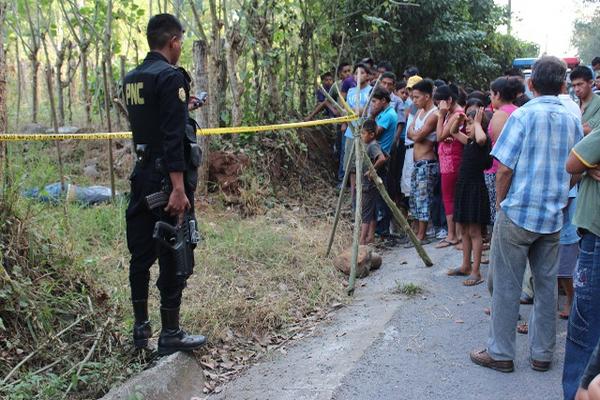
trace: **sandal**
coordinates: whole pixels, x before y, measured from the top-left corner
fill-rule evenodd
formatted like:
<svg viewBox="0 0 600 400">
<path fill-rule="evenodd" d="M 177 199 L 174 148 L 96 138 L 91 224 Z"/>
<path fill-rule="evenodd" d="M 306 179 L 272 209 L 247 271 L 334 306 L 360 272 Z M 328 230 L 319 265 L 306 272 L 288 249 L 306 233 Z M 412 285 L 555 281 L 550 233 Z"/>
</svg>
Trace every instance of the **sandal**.
<svg viewBox="0 0 600 400">
<path fill-rule="evenodd" d="M 484 280 L 480 277 L 475 276 L 473 275 L 469 275 L 469 276 L 463 283 L 464 286 L 475 286 L 480 284 L 484 282 Z"/>
<path fill-rule="evenodd" d="M 487 258 L 482 258 L 480 262 L 480 264 L 485 264 L 485 265 L 489 264 L 490 261 L 489 258 L 485 257 Z"/>
<path fill-rule="evenodd" d="M 421 246 L 432 243 L 431 242 L 431 240 L 427 238 L 424 239 L 420 241 Z M 412 241 L 409 241 L 405 246 L 404 244 L 404 248 L 406 248 L 406 249 L 415 247 L 415 246 Z"/>
<path fill-rule="evenodd" d="M 469 276 L 470 274 L 470 272 L 465 272 L 460 268 L 462 267 L 457 267 L 448 270 L 447 273 L 448 276 Z"/>
<path fill-rule="evenodd" d="M 453 242 L 446 239 L 443 239 L 434 246 L 437 249 L 439 249 L 448 247 L 453 246 L 458 244 L 458 241 Z"/>
</svg>

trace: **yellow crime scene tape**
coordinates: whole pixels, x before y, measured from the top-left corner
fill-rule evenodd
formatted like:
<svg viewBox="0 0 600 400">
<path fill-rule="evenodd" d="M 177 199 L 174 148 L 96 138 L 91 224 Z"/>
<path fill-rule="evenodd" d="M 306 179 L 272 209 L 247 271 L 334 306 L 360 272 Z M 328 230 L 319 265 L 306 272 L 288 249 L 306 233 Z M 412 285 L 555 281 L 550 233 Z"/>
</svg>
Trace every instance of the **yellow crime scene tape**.
<svg viewBox="0 0 600 400">
<path fill-rule="evenodd" d="M 288 123 L 267 125 L 215 128 L 197 129 L 197 136 L 251 133 L 280 130 L 293 129 L 348 122 L 357 120 L 358 116 L 353 113 L 346 116 L 314 121 Z M 10 133 L 0 134 L 0 141 L 10 142 L 21 141 L 44 141 L 67 140 L 95 140 L 118 139 L 128 139 L 132 138 L 132 132 L 109 132 L 107 133 L 57 134 L 24 134 Z"/>
</svg>

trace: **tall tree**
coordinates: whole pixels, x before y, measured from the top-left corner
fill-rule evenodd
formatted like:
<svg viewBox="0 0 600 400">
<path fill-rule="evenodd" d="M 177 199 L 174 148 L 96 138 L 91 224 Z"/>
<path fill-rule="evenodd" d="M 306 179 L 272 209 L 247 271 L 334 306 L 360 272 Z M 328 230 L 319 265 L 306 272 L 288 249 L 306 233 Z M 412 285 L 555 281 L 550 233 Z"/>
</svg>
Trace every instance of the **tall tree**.
<svg viewBox="0 0 600 400">
<path fill-rule="evenodd" d="M 96 33 L 88 19 L 95 16 L 88 7 L 87 9 L 83 0 L 81 2 L 82 6 L 80 9 L 77 4 L 72 0 L 59 0 L 59 4 L 63 13 L 65 20 L 74 40 L 77 44 L 79 50 L 80 62 L 80 76 L 81 82 L 82 96 L 84 103 L 85 117 L 85 121 L 88 126 L 91 125 L 92 120 L 91 115 L 91 104 L 92 104 L 89 87 L 88 66 L 89 49 L 95 37 L 97 37 Z"/>
<path fill-rule="evenodd" d="M 40 22 L 41 18 L 38 6 L 33 10 L 29 0 L 13 1 L 13 18 L 11 26 L 16 33 L 24 48 L 30 61 L 31 77 L 31 121 L 36 123 L 38 119 L 38 75 L 40 63 L 38 58 L 41 47 L 41 43 Z M 24 19 L 27 26 L 24 30 L 22 27 L 22 19 Z"/>
<path fill-rule="evenodd" d="M 600 56 L 600 32 L 598 29 L 598 24 L 600 24 L 600 8 L 596 7 L 594 14 L 590 17 L 583 19 L 577 19 L 574 24 L 572 39 L 572 43 L 578 50 L 579 55 L 585 63 L 590 63 L 594 57 Z"/>
<path fill-rule="evenodd" d="M 6 104 L 7 100 L 6 79 L 6 59 L 4 47 L 5 22 L 7 6 L 6 2 L 4 0 L 0 0 L 0 133 L 5 133 L 7 128 L 7 111 Z M 2 140 L 0 143 L 0 180 L 4 186 L 6 170 L 5 169 L 5 164 L 7 160 L 6 147 L 6 143 Z"/>
</svg>

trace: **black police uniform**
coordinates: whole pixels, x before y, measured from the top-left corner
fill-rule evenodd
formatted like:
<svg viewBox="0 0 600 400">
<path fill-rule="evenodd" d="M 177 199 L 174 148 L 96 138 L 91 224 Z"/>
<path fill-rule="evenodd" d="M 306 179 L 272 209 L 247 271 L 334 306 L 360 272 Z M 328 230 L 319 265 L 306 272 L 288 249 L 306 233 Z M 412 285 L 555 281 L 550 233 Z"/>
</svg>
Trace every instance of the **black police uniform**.
<svg viewBox="0 0 600 400">
<path fill-rule="evenodd" d="M 183 172 L 186 195 L 193 208 L 197 178 L 197 168 L 200 162 L 200 155 L 197 148 L 194 121 L 189 118 L 188 105 L 191 79 L 185 70 L 171 65 L 163 55 L 157 52 L 150 52 L 141 64 L 126 75 L 124 82 L 125 99 L 133 135 L 133 140 L 137 155 L 137 161 L 131 176 L 131 196 L 126 214 L 128 246 L 131 256 L 129 276 L 135 317 L 134 340 L 136 347 L 145 347 L 151 334 L 148 318 L 147 306 L 150 272 L 150 268 L 158 258 L 159 264 L 159 277 L 157 283 L 161 297 L 161 310 L 162 328 L 158 350 L 167 353 L 179 350 L 188 350 L 204 343 L 204 337 L 186 335 L 179 327 L 179 309 L 183 290 L 187 280 L 177 277 L 175 259 L 172 252 L 157 245 L 152 236 L 156 221 L 163 221 L 173 225 L 177 224 L 176 218 L 169 215 L 160 207 L 150 211 L 145 200 L 147 195 L 161 191 L 170 180 L 169 172 Z"/>
</svg>

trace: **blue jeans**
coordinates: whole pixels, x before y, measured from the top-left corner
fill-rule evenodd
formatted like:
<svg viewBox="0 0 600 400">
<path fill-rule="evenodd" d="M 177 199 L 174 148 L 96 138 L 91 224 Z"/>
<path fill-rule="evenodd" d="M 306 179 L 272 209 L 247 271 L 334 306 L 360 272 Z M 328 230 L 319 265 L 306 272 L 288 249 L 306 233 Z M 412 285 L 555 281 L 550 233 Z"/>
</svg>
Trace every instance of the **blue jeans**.
<svg viewBox="0 0 600 400">
<path fill-rule="evenodd" d="M 590 233 L 585 233 L 580 241 L 580 249 L 578 261 L 573 278 L 574 292 L 574 298 L 568 324 L 564 366 L 562 383 L 565 400 L 570 400 L 574 398 L 589 359 L 600 337 L 600 237 Z"/>
</svg>

